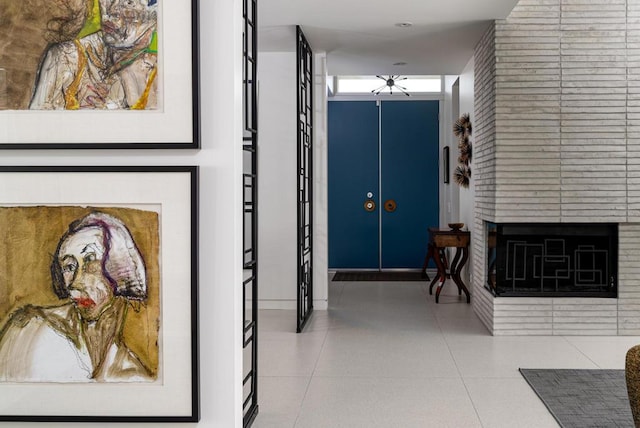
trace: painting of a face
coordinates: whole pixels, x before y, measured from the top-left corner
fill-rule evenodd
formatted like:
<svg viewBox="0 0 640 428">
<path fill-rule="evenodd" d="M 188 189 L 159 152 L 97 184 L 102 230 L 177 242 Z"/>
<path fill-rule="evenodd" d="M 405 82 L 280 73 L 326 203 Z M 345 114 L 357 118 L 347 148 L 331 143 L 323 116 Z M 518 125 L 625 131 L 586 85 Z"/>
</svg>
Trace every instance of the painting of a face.
<svg viewBox="0 0 640 428">
<path fill-rule="evenodd" d="M 145 38 L 150 37 L 150 31 L 156 27 L 157 16 L 155 6 L 148 6 L 148 0 L 100 0 L 103 36 L 106 44 L 114 48 L 121 49 L 126 49 L 137 45 Z"/>
<path fill-rule="evenodd" d="M 103 276 L 102 261 L 105 255 L 103 230 L 96 228 L 88 228 L 69 236 L 61 245 L 58 259 L 62 272 L 65 285 L 69 291 L 69 295 L 84 319 L 89 320 L 97 319 L 102 312 L 111 302 L 113 298 L 113 292 L 108 280 Z"/>
</svg>

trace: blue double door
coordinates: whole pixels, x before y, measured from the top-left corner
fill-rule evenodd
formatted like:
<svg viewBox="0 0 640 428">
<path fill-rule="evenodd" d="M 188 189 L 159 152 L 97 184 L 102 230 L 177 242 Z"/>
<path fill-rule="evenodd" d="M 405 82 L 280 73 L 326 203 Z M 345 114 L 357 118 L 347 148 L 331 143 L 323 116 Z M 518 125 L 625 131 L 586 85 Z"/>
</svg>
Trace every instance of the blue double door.
<svg viewBox="0 0 640 428">
<path fill-rule="evenodd" d="M 429 227 L 437 227 L 439 223 L 439 128 L 438 121 L 439 101 L 331 101 L 328 107 L 328 187 L 329 269 L 418 269 L 422 267 L 426 250 Z"/>
</svg>

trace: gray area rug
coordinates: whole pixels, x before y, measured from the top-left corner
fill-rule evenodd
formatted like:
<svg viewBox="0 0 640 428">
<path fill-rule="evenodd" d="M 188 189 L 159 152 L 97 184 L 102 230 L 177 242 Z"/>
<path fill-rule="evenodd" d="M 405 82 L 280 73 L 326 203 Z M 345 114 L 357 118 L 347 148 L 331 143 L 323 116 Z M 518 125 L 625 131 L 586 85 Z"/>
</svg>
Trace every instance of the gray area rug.
<svg viewBox="0 0 640 428">
<path fill-rule="evenodd" d="M 628 400 L 624 370 L 589 370 L 567 369 L 520 369 L 521 373 L 561 426 L 566 428 L 601 427 L 634 427 L 633 419 Z"/>
</svg>

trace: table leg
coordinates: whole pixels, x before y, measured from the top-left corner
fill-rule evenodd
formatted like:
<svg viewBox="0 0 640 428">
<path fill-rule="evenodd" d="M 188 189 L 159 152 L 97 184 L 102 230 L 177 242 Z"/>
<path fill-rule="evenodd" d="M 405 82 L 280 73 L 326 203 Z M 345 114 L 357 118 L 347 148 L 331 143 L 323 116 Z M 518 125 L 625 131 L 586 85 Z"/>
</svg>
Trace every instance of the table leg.
<svg viewBox="0 0 640 428">
<path fill-rule="evenodd" d="M 446 279 L 446 259 L 443 263 L 441 258 L 443 253 L 433 245 L 429 244 L 430 246 L 431 256 L 436 264 L 437 270 L 436 274 L 430 284 L 429 290 L 429 294 L 432 295 L 432 291 L 434 286 L 441 278 L 442 272 L 443 270 L 444 274 L 444 278 Z M 441 269 L 438 263 L 439 261 L 443 267 L 442 271 Z"/>
<path fill-rule="evenodd" d="M 445 248 L 436 248 L 435 253 L 436 256 L 435 259 L 438 270 L 438 278 L 440 281 L 440 285 L 437 287 L 435 300 L 437 304 L 439 301 L 439 296 L 444 285 L 447 277 L 445 263 L 446 263 Z"/>
<path fill-rule="evenodd" d="M 433 245 L 429 242 L 427 252 L 425 258 L 422 269 L 422 277 L 427 278 L 425 279 L 429 280 L 429 277 L 426 270 L 427 270 L 429 259 L 434 258 L 433 249 Z"/>
<path fill-rule="evenodd" d="M 429 294 L 432 295 L 432 291 L 434 286 L 437 281 L 438 283 L 439 278 L 440 278 L 438 273 L 437 272 L 430 284 L 429 289 Z"/>
<path fill-rule="evenodd" d="M 458 286 L 465 294 L 467 299 L 467 303 L 470 303 L 470 294 L 460 275 L 460 273 L 466 262 L 468 258 L 468 248 L 464 247 L 462 249 L 461 247 L 462 259 L 456 264 L 455 269 L 452 265 L 451 276 L 454 281 Z M 458 254 L 456 254 L 457 259 Z"/>
<path fill-rule="evenodd" d="M 458 268 L 458 264 L 461 258 L 462 252 L 461 253 L 461 248 L 457 247 L 456 250 L 455 255 L 450 268 L 450 272 L 451 276 L 454 280 L 454 282 L 457 286 L 459 295 L 461 295 L 462 291 L 462 289 L 458 283 L 459 282 L 455 281 L 454 274 L 457 272 L 459 272 Z"/>
</svg>

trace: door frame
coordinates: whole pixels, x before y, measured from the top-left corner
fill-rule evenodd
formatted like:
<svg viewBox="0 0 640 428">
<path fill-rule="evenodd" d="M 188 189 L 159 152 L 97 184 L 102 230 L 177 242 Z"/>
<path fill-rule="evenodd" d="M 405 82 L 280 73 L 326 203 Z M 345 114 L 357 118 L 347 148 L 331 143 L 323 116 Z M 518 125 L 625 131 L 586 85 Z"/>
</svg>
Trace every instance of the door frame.
<svg viewBox="0 0 640 428">
<path fill-rule="evenodd" d="M 327 98 L 327 102 L 358 101 L 409 101 L 439 101 L 438 140 L 439 153 L 442 153 L 443 147 L 447 145 L 447 141 L 443 124 L 446 118 L 444 111 L 445 105 L 445 100 L 444 93 L 438 93 L 436 94 L 431 94 L 413 95 L 409 98 L 405 96 L 382 94 L 376 96 L 371 94 L 335 95 Z M 443 173 L 442 156 L 440 155 L 438 161 L 438 166 L 439 210 L 439 220 L 441 228 L 446 221 L 444 217 L 446 212 L 442 199 L 445 185 L 442 180 Z M 325 229 L 327 235 L 327 239 L 330 239 L 329 235 L 328 220 L 328 206 L 320 207 L 314 204 L 314 216 L 326 219 Z M 328 157 L 328 107 L 324 122 L 327 123 L 327 128 L 325 132 L 327 139 L 325 146 L 321 149 L 325 158 Z M 408 269 L 380 269 L 373 269 L 373 271 L 405 271 Z M 328 173 L 328 164 L 325 163 L 325 170 L 321 172 L 326 177 Z M 327 182 L 324 183 L 327 193 L 327 201 L 328 199 L 328 189 Z M 327 210 L 325 212 L 315 212 L 319 209 Z M 371 269 L 358 269 L 356 270 L 371 271 Z M 328 262 L 328 246 L 326 258 Z M 449 185 L 454 185 L 452 180 Z"/>
</svg>

